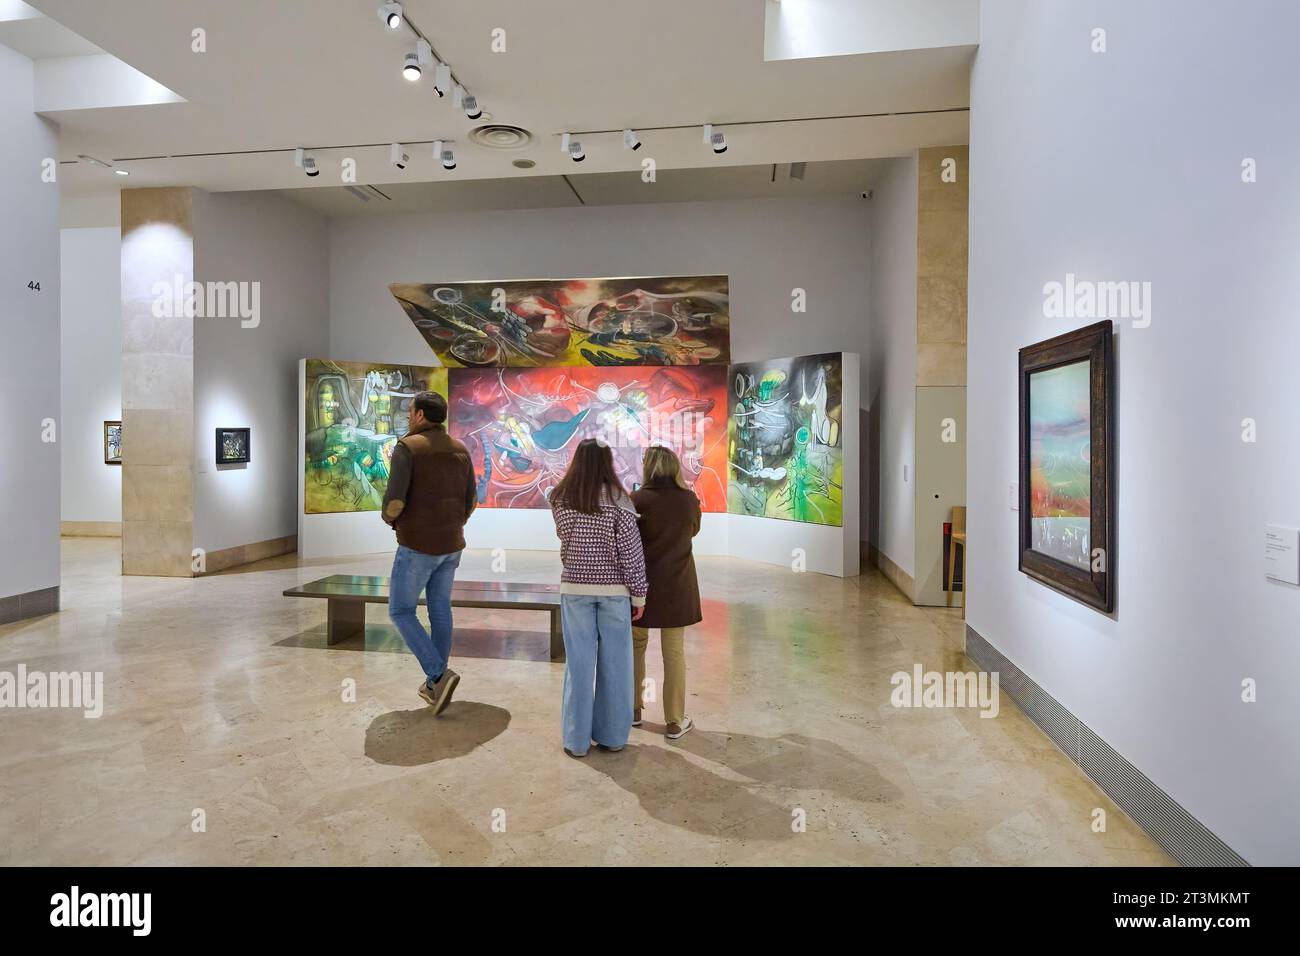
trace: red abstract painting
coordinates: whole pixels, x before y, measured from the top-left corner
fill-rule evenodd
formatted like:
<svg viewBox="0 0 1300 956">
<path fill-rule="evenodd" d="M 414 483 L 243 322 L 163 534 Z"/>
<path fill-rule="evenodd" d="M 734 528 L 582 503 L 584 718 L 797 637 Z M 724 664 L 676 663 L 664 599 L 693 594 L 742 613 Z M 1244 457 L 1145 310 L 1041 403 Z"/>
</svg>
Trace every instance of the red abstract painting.
<svg viewBox="0 0 1300 956">
<path fill-rule="evenodd" d="M 602 440 L 612 448 L 616 471 L 629 492 L 639 486 L 643 448 L 657 444 L 673 449 L 681 460 L 683 474 L 707 512 L 727 511 L 727 368 L 719 365 L 660 367 L 450 369 L 449 374 L 450 433 L 469 448 L 479 480 L 479 504 L 499 508 L 545 508 L 547 494 L 561 479 L 577 444 L 588 437 Z"/>
</svg>

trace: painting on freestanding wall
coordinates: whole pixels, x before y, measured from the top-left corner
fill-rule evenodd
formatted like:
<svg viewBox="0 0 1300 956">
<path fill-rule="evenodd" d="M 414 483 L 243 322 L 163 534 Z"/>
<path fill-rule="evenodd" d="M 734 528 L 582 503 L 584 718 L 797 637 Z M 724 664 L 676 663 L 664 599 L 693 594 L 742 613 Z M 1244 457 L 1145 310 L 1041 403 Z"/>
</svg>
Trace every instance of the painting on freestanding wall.
<svg viewBox="0 0 1300 956">
<path fill-rule="evenodd" d="M 411 399 L 420 391 L 433 391 L 447 397 L 447 370 L 433 367 L 307 359 L 305 385 L 304 513 L 330 513 L 380 510 L 388 478 L 393 446 L 408 430 L 407 416 Z"/>
<path fill-rule="evenodd" d="M 730 373 L 728 443 L 730 513 L 836 526 L 843 526 L 842 357 L 840 353 L 773 359 L 731 366 Z"/>
<path fill-rule="evenodd" d="M 724 276 L 546 279 L 389 285 L 389 289 L 445 367 L 665 366 L 726 365 L 730 358 L 728 277 Z"/>
<path fill-rule="evenodd" d="M 1041 582 L 1103 611 L 1113 610 L 1114 529 L 1113 367 L 1112 324 L 1108 320 L 1019 350 L 1020 518 L 1020 570 Z"/>
<path fill-rule="evenodd" d="M 690 367 L 507 369 L 450 369 L 450 432 L 468 447 L 479 483 L 479 503 L 488 508 L 545 508 L 548 494 L 564 474 L 576 445 L 585 438 L 596 438 L 610 445 L 619 479 L 630 492 L 640 481 L 643 448 L 657 443 L 672 448 L 680 457 L 684 476 L 699 498 L 704 511 L 723 512 L 726 508 L 726 368 L 721 366 Z"/>
</svg>

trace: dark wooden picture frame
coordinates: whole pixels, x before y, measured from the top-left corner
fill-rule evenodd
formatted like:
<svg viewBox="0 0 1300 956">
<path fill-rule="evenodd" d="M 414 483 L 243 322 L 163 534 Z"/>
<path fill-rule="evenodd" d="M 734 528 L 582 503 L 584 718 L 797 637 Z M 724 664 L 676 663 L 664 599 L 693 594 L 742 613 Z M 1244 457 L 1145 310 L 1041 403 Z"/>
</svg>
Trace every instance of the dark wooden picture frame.
<svg viewBox="0 0 1300 956">
<path fill-rule="evenodd" d="M 1045 584 L 1099 610 L 1110 612 L 1114 607 L 1115 544 L 1115 498 L 1114 397 L 1115 381 L 1112 321 L 1107 320 L 1022 348 L 1019 352 L 1019 570 Z M 1090 485 L 1089 538 L 1090 561 L 1087 568 L 1078 567 L 1033 549 L 1033 521 L 1030 476 L 1030 379 L 1036 373 L 1083 361 L 1089 362 L 1090 445 L 1089 450 Z M 1097 549 L 1102 548 L 1101 561 L 1096 561 Z"/>
<path fill-rule="evenodd" d="M 215 446 L 215 457 L 217 465 L 248 463 L 251 459 L 251 429 L 246 427 L 232 428 L 224 428 L 218 427 L 216 431 Z M 242 433 L 244 438 L 244 457 L 225 457 L 223 449 L 223 435 L 233 433 Z"/>
<path fill-rule="evenodd" d="M 121 421 L 111 421 L 105 420 L 103 423 L 103 439 L 104 463 L 110 465 L 122 465 L 121 453 Z M 111 426 L 116 426 L 118 430 L 118 453 L 117 457 L 111 457 L 109 449 L 109 430 Z"/>
</svg>

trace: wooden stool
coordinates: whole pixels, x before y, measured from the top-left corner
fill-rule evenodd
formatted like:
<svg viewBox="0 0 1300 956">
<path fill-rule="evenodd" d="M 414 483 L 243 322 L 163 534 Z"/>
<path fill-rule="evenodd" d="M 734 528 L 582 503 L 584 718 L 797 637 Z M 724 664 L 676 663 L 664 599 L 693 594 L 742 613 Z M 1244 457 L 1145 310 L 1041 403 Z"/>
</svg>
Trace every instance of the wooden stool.
<svg viewBox="0 0 1300 956">
<path fill-rule="evenodd" d="M 953 506 L 952 511 L 950 542 L 947 599 L 947 606 L 951 607 L 957 563 L 957 551 L 960 544 L 962 557 L 961 563 L 963 575 L 962 619 L 965 619 L 966 591 L 965 553 L 966 533 L 966 506 Z"/>
</svg>

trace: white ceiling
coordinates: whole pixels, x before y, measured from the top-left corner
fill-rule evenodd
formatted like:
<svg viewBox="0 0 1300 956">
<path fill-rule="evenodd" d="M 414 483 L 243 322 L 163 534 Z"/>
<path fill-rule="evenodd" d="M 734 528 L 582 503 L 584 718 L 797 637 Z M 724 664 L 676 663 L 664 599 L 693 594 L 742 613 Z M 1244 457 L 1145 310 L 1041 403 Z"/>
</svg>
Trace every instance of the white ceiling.
<svg viewBox="0 0 1300 956">
<path fill-rule="evenodd" d="M 41 15 L 39 11 L 20 0 L 0 0 L 0 43 L 31 59 L 92 55 L 103 53 L 100 49 L 60 24 Z"/>
<path fill-rule="evenodd" d="M 377 0 L 116 0 L 31 0 L 46 15 L 182 96 L 187 103 L 49 112 L 61 129 L 61 160 L 84 153 L 113 161 L 132 173 L 128 180 L 80 163 L 61 168 L 64 191 L 74 195 L 147 185 L 194 185 L 214 190 L 286 188 L 337 190 L 342 159 L 355 159 L 359 184 L 538 177 L 637 170 L 646 156 L 658 163 L 660 183 L 671 170 L 897 156 L 921 146 L 966 143 L 971 45 L 768 62 L 764 58 L 764 4 L 758 0 L 554 0 L 550 2 L 410 0 L 403 5 L 494 121 L 532 130 L 536 141 L 524 151 L 495 151 L 467 142 L 468 131 L 479 124 L 433 94 L 431 74 L 414 84 L 400 77 L 401 57 L 414 47 L 411 33 L 387 31 L 376 16 Z M 424 144 L 408 146 L 411 162 L 401 174 L 388 163 L 387 143 L 435 140 L 455 140 L 459 168 L 445 173 Z M 563 131 L 615 130 L 581 136 L 588 158 L 579 166 L 560 154 L 558 135 Z M 323 175 L 309 181 L 290 162 L 293 146 L 313 147 Z M 703 145 L 697 123 L 718 123 L 731 148 L 719 157 Z M 645 146 L 635 153 L 622 148 L 619 129 L 637 127 Z M 207 53 L 191 52 L 191 30 L 206 30 Z M 492 29 L 506 30 L 506 53 L 491 52 Z M 521 156 L 536 161 L 529 171 L 510 165 Z M 656 131 L 652 127 L 694 125 L 691 129 Z M 247 155 L 193 155 L 261 150 Z"/>
</svg>

